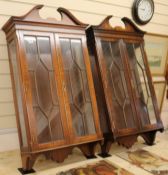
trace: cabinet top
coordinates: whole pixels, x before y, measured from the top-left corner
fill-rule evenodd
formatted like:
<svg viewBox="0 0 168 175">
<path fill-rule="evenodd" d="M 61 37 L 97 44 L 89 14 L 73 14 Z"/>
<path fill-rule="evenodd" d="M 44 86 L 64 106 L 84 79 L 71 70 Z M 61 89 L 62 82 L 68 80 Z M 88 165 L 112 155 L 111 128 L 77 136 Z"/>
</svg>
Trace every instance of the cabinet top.
<svg viewBox="0 0 168 175">
<path fill-rule="evenodd" d="M 65 26 L 65 25 L 69 27 L 70 28 L 78 27 L 81 28 L 85 28 L 89 25 L 87 24 L 85 24 L 80 21 L 70 12 L 66 9 L 61 7 L 57 9 L 61 16 L 61 20 L 58 20 L 54 18 L 49 18 L 45 19 L 41 18 L 39 14 L 39 10 L 44 6 L 42 5 L 37 5 L 26 14 L 22 16 L 14 16 L 10 17 L 10 18 L 5 24 L 2 28 L 2 30 L 6 33 L 16 24 L 25 24 L 29 25 L 44 26 L 51 26 L 56 25 L 62 27 L 60 26 Z"/>
<path fill-rule="evenodd" d="M 120 20 L 124 23 L 125 27 L 124 28 L 120 26 L 118 26 L 112 27 L 110 23 L 110 19 L 114 16 L 110 15 L 108 16 L 98 25 L 93 25 L 89 27 L 91 28 L 95 31 L 99 32 L 103 32 L 107 33 L 112 32 L 121 33 L 125 33 L 130 34 L 128 33 L 134 34 L 138 34 L 143 36 L 143 35 L 147 32 L 143 31 L 134 24 L 132 20 L 126 17 L 124 17 Z"/>
</svg>

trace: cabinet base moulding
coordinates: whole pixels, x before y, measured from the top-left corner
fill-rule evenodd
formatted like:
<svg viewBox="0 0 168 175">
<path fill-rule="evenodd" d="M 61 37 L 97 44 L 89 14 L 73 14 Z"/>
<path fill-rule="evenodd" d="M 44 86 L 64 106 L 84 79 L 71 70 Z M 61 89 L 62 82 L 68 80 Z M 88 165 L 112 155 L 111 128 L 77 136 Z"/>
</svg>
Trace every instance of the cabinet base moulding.
<svg viewBox="0 0 168 175">
<path fill-rule="evenodd" d="M 66 148 L 58 149 L 50 151 L 43 152 L 37 153 L 21 153 L 22 164 L 23 168 L 22 171 L 27 172 L 31 171 L 35 162 L 37 158 L 40 154 L 44 154 L 46 158 L 46 159 L 50 159 L 56 162 L 61 163 L 68 157 L 68 155 L 72 154 L 72 150 L 76 147 L 78 147 L 86 158 L 88 159 L 97 158 L 95 155 L 95 149 L 96 145 L 101 141 L 98 141 L 90 143 L 85 143 L 80 145 L 72 146 Z"/>
</svg>

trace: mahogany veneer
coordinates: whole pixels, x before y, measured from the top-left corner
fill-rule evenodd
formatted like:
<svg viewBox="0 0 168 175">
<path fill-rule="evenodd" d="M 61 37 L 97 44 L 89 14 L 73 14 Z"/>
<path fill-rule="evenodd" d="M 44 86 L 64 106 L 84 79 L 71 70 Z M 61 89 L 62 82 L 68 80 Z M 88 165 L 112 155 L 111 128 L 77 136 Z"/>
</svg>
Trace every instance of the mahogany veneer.
<svg viewBox="0 0 168 175">
<path fill-rule="evenodd" d="M 79 147 L 87 158 L 94 157 L 94 146 L 103 139 L 99 123 L 98 111 L 97 106 L 91 69 L 87 47 L 85 32 L 86 25 L 77 20 L 70 12 L 60 7 L 58 11 L 62 17 L 61 21 L 54 19 L 42 19 L 39 15 L 39 10 L 43 5 L 38 5 L 25 15 L 21 17 L 11 17 L 3 28 L 6 34 L 7 39 L 11 72 L 17 122 L 20 144 L 22 162 L 23 170 L 28 171 L 32 168 L 37 156 L 43 153 L 49 158 L 61 163 L 72 151 L 75 146 Z"/>
<path fill-rule="evenodd" d="M 98 106 L 100 117 L 101 126 L 104 136 L 104 145 L 102 145 L 102 155 L 107 155 L 112 142 L 116 141 L 120 144 L 128 148 L 131 147 L 139 135 L 143 137 L 147 144 L 152 145 L 155 137 L 156 131 L 163 131 L 163 125 L 160 116 L 153 84 L 146 55 L 144 48 L 144 42 L 143 37 L 145 33 L 135 26 L 133 22 L 127 18 L 122 18 L 122 22 L 125 24 L 125 28 L 119 27 L 118 26 L 114 28 L 110 25 L 109 21 L 112 16 L 107 16 L 100 25 L 88 27 L 86 31 L 89 51 L 92 68 L 92 72 L 94 81 Z"/>
<path fill-rule="evenodd" d="M 120 27 L 112 28 L 109 23 L 110 15 L 98 26 L 90 26 L 85 30 L 88 25 L 83 23 L 78 20 L 66 9 L 60 8 L 58 10 L 62 17 L 61 21 L 53 19 L 42 19 L 39 15 L 39 10 L 43 5 L 39 5 L 22 17 L 11 17 L 3 28 L 6 34 L 9 54 L 10 67 L 12 78 L 13 91 L 17 121 L 21 152 L 23 170 L 27 171 L 31 170 L 36 159 L 39 154 L 44 154 L 49 158 L 61 163 L 72 151 L 75 146 L 79 147 L 86 157 L 90 158 L 94 157 L 94 148 L 97 143 L 102 143 L 102 131 L 104 136 L 104 141 L 101 145 L 103 157 L 107 155 L 111 145 L 115 141 L 128 148 L 133 145 L 139 135 L 143 137 L 147 144 L 152 145 L 155 139 L 156 131 L 163 131 L 163 126 L 160 117 L 151 76 L 143 44 L 144 44 L 143 36 L 144 32 L 139 29 L 127 18 L 122 19 L 125 25 L 125 29 Z M 89 54 L 87 48 L 88 43 Z"/>
</svg>

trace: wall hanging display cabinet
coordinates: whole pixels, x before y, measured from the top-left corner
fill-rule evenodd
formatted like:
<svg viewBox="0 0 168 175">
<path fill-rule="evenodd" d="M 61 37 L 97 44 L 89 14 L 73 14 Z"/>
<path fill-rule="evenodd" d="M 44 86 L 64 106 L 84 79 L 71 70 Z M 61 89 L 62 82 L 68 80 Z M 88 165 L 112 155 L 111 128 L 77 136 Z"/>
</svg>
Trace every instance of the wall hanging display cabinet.
<svg viewBox="0 0 168 175">
<path fill-rule="evenodd" d="M 58 162 L 62 162 L 69 153 L 71 153 L 73 147 L 78 146 L 87 158 L 94 156 L 94 145 L 102 140 L 101 130 L 99 124 L 99 119 L 95 93 L 89 57 L 86 40 L 85 31 L 86 25 L 77 20 L 72 14 L 63 8 L 59 8 L 58 11 L 61 14 L 62 20 L 50 19 L 52 18 L 44 19 L 40 18 L 39 11 L 42 7 L 41 5 L 34 8 L 24 16 L 20 17 L 11 17 L 8 22 L 4 25 L 3 29 L 6 33 L 8 46 L 10 65 L 12 80 L 17 121 L 21 152 L 22 164 L 24 170 L 30 170 L 32 167 L 37 156 L 42 153 L 48 157 Z"/>
<path fill-rule="evenodd" d="M 156 131 L 163 131 L 163 126 L 159 115 L 159 111 L 156 99 L 156 97 L 148 64 L 146 55 L 144 49 L 144 39 L 143 41 L 144 32 L 139 29 L 127 18 L 122 18 L 122 22 L 125 24 L 125 28 L 119 27 L 112 28 L 109 22 L 111 16 L 109 16 L 98 26 L 91 26 L 86 30 L 93 76 L 95 86 L 97 101 L 99 109 L 101 127 L 104 135 L 104 144 L 102 147 L 102 153 L 104 156 L 108 153 L 111 143 L 115 141 L 124 146 L 129 147 L 133 145 L 139 135 L 143 137 L 147 144 L 151 145 L 154 141 Z"/>
</svg>

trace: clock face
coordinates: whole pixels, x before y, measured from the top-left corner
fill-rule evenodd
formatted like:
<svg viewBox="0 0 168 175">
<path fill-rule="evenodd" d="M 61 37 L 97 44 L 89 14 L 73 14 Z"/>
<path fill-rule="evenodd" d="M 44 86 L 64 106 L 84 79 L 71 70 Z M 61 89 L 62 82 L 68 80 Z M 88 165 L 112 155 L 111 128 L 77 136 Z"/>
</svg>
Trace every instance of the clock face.
<svg viewBox="0 0 168 175">
<path fill-rule="evenodd" d="M 151 1 L 147 0 L 142 0 L 139 4 L 138 8 L 138 12 L 139 18 L 143 21 L 147 21 L 152 17 L 153 13 L 153 3 L 152 5 Z"/>
<path fill-rule="evenodd" d="M 136 0 L 135 3 L 134 8 L 133 6 L 134 10 L 134 14 L 135 18 L 137 21 L 138 22 L 142 24 L 147 24 L 145 23 L 149 22 L 153 15 L 154 11 L 154 5 L 153 0 Z"/>
</svg>

